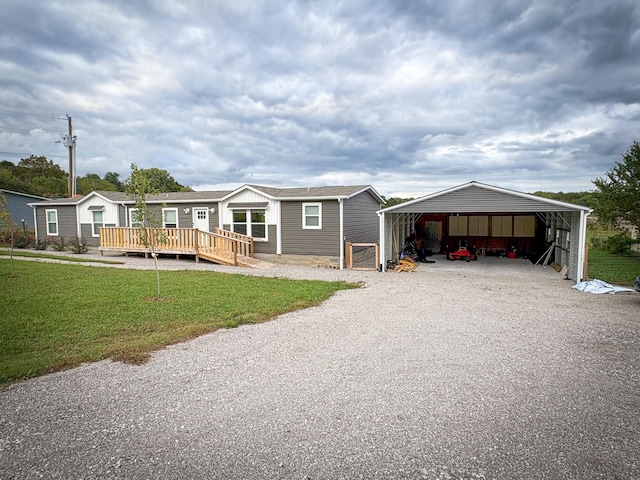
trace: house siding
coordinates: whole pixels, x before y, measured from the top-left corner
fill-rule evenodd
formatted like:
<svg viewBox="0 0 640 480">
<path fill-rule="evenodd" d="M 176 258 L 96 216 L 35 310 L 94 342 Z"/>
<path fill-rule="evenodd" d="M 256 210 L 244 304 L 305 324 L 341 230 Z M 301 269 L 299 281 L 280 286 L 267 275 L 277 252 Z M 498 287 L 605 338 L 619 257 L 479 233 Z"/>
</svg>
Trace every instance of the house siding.
<svg viewBox="0 0 640 480">
<path fill-rule="evenodd" d="M 14 223 L 22 228 L 24 220 L 24 227 L 30 230 L 34 230 L 34 218 L 33 209 L 26 203 L 37 201 L 42 201 L 44 198 L 24 194 L 16 193 L 4 190 L 0 190 L 0 193 L 3 194 L 6 200 L 6 208 L 12 221 Z"/>
<path fill-rule="evenodd" d="M 379 239 L 379 218 L 376 212 L 380 209 L 380 205 L 376 199 L 368 192 L 364 192 L 354 197 L 344 201 L 344 232 L 346 241 L 353 243 L 377 243 Z"/>
<path fill-rule="evenodd" d="M 282 254 L 299 255 L 315 255 L 340 256 L 340 238 L 339 205 L 337 200 L 318 202 L 322 204 L 322 229 L 302 229 L 302 202 L 296 201 L 281 201 Z M 311 198 L 308 202 L 314 202 Z"/>
<path fill-rule="evenodd" d="M 77 225 L 76 205 L 63 206 L 60 205 L 56 206 L 42 206 L 36 207 L 37 225 L 37 234 L 39 238 L 47 238 L 46 214 L 46 210 L 53 210 L 57 211 L 58 221 L 58 235 L 52 237 L 58 238 L 61 237 L 68 239 L 76 238 L 78 236 Z"/>
<path fill-rule="evenodd" d="M 268 225 L 268 236 L 269 242 L 254 241 L 254 247 L 255 253 L 272 254 L 276 254 L 276 248 L 277 244 L 276 240 L 277 234 L 277 225 Z"/>
</svg>

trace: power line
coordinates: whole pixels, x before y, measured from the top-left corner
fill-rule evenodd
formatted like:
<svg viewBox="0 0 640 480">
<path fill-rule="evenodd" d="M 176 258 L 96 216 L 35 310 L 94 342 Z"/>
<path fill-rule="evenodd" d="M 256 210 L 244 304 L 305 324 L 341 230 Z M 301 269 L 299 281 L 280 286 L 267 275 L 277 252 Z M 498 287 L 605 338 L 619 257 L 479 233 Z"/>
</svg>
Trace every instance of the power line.
<svg viewBox="0 0 640 480">
<path fill-rule="evenodd" d="M 26 155 L 31 156 L 29 155 L 34 155 L 33 153 L 19 152 L 10 152 L 0 151 L 0 154 L 7 155 Z M 55 157 L 66 158 L 66 155 L 53 155 L 45 154 L 41 156 L 51 157 Z"/>
<path fill-rule="evenodd" d="M 30 130 L 23 129 L 19 129 L 6 127 L 0 127 L 2 131 L 8 130 L 11 131 L 18 132 L 26 134 L 30 133 Z"/>
<path fill-rule="evenodd" d="M 22 115 L 29 116 L 33 116 L 43 118 L 47 118 L 52 119 L 56 118 L 53 113 L 50 115 L 46 115 L 29 113 L 23 112 L 15 111 L 0 109 L 0 112 L 7 113 Z"/>
</svg>

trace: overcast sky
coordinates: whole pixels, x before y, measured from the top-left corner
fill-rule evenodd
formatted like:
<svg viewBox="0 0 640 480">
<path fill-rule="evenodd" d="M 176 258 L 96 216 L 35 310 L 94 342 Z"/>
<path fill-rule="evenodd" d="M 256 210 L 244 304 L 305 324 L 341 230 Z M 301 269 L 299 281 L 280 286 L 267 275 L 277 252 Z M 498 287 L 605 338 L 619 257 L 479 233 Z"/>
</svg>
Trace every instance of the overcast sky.
<svg viewBox="0 0 640 480">
<path fill-rule="evenodd" d="M 67 130 L 65 115 L 71 115 L 77 142 L 77 174 L 116 172 L 128 178 L 132 161 L 142 168 L 156 167 L 168 170 L 178 182 L 198 190 L 234 187 L 247 183 L 275 186 L 372 185 L 384 196 L 419 196 L 474 180 L 527 192 L 594 190 L 592 180 L 610 170 L 634 140 L 640 140 L 640 3 L 636 0 L 465 1 L 459 0 L 390 1 L 168 0 L 0 0 L 0 160 L 17 161 L 32 154 L 45 155 L 68 170 L 65 146 L 56 143 Z"/>
</svg>

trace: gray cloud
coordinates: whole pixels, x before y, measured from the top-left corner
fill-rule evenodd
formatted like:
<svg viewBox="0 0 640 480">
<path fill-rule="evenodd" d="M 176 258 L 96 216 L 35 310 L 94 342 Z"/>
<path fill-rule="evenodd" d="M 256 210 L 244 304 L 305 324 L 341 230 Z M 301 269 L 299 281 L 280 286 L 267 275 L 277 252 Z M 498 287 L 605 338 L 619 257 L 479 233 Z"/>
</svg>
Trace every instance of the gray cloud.
<svg viewBox="0 0 640 480">
<path fill-rule="evenodd" d="M 201 189 L 221 184 L 261 183 L 280 186 L 371 183 L 384 195 L 418 195 L 472 180 L 523 190 L 589 190 L 593 179 L 604 174 L 637 137 L 637 120 L 640 113 L 640 10 L 635 1 L 623 0 L 608 5 L 585 1 L 395 2 L 270 1 L 240 0 L 234 2 L 170 1 L 89 1 L 41 2 L 30 0 L 0 10 L 0 92 L 0 138 L 3 151 L 55 155 L 65 169 L 65 150 L 52 142 L 66 132 L 65 114 L 72 115 L 78 139 L 78 169 L 80 174 L 116 171 L 127 178 L 130 164 L 168 169 L 179 182 Z M 24 155 L 1 154 L 2 158 L 16 161 Z"/>
</svg>

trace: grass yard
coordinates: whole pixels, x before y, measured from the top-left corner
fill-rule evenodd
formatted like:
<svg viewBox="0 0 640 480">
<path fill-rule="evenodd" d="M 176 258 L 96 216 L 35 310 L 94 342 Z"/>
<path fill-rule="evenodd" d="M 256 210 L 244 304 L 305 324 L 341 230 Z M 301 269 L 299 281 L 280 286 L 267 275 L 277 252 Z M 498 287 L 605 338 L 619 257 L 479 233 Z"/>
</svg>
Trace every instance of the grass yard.
<svg viewBox="0 0 640 480">
<path fill-rule="evenodd" d="M 588 253 L 588 277 L 592 279 L 599 279 L 614 284 L 624 286 L 633 287 L 636 277 L 640 275 L 640 256 L 633 256 L 617 255 L 593 249 L 590 249 Z"/>
<path fill-rule="evenodd" d="M 18 249 L 14 249 L 13 254 L 14 259 L 20 257 L 41 258 L 45 258 L 68 261 L 68 262 L 85 263 L 117 264 L 124 264 L 124 262 L 120 261 L 97 259 L 91 259 L 78 255 L 72 256 L 57 254 L 49 254 L 42 252 L 34 252 Z M 9 249 L 0 249 L 0 256 L 5 256 L 10 259 L 11 253 Z"/>
<path fill-rule="evenodd" d="M 266 321 L 280 314 L 320 304 L 339 290 L 358 287 L 344 282 L 304 281 L 197 271 L 161 271 L 162 300 L 156 300 L 157 287 L 155 271 L 134 270 L 39 262 L 15 261 L 15 275 L 11 275 L 9 259 L 4 256 L 0 258 L 0 385 L 106 358 L 133 363 L 145 362 L 154 350 L 223 328 Z"/>
</svg>

